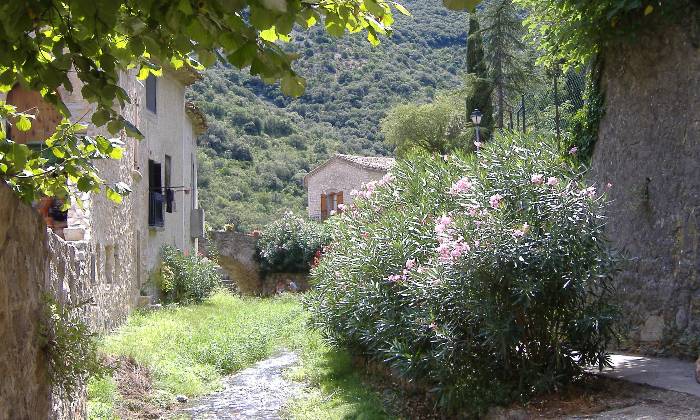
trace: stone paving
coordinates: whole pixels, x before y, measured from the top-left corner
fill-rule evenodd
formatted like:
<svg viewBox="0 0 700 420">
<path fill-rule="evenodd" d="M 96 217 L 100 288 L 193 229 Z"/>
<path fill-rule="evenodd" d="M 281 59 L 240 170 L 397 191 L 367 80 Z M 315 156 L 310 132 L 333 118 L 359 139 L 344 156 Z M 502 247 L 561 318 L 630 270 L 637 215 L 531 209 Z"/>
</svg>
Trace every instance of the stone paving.
<svg viewBox="0 0 700 420">
<path fill-rule="evenodd" d="M 303 384 L 287 380 L 283 376 L 283 371 L 296 364 L 299 359 L 298 354 L 291 352 L 284 352 L 278 355 L 260 362 L 249 368 L 229 377 L 224 380 L 224 389 L 216 393 L 205 396 L 191 403 L 176 414 L 176 418 L 188 417 L 194 420 L 223 419 L 230 419 L 243 420 L 247 419 L 266 420 L 280 419 L 280 411 L 288 401 L 298 396 L 304 388 Z"/>
<path fill-rule="evenodd" d="M 601 375 L 636 383 L 648 385 L 672 391 L 681 392 L 700 397 L 700 385 L 695 378 L 695 363 L 671 358 L 657 358 L 637 355 L 619 354 L 611 354 L 612 367 L 604 370 Z"/>
</svg>

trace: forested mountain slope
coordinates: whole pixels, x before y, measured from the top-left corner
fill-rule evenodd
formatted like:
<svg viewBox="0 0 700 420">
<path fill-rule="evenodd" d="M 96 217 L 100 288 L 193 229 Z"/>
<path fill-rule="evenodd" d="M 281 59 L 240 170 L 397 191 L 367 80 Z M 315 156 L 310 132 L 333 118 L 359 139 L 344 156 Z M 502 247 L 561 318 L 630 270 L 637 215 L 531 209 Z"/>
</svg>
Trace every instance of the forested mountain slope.
<svg viewBox="0 0 700 420">
<path fill-rule="evenodd" d="M 467 15 L 446 10 L 439 0 L 404 0 L 414 17 L 396 16 L 393 37 L 382 39 L 381 46 L 373 47 L 360 36 L 347 35 L 341 39 L 333 38 L 320 28 L 296 35 L 290 48 L 301 55 L 294 68 L 307 79 L 306 93 L 299 99 L 284 98 L 277 85 L 266 86 L 262 81 L 234 68 L 221 65 L 207 71 L 202 79 L 187 94 L 208 116 L 209 129 L 200 139 L 200 203 L 207 211 L 208 222 L 216 228 L 228 222 L 242 229 L 253 229 L 277 217 L 287 209 L 300 212 L 306 207 L 302 178 L 309 170 L 335 152 L 369 155 L 386 155 L 392 152 L 383 142 L 379 124 L 388 109 L 397 103 L 430 100 L 437 90 L 458 87 L 464 70 Z"/>
</svg>

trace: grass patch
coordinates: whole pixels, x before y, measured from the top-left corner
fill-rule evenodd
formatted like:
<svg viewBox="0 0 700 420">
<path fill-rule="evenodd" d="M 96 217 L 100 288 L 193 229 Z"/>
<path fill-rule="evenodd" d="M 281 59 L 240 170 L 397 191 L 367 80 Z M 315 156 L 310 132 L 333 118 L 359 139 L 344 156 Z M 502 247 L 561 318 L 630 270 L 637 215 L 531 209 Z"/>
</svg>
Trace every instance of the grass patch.
<svg viewBox="0 0 700 420">
<path fill-rule="evenodd" d="M 318 333 L 307 328 L 307 315 L 297 296 L 285 296 L 269 299 L 235 297 L 225 292 L 218 292 L 202 304 L 169 308 L 156 311 L 134 313 L 124 326 L 102 340 L 100 350 L 111 357 L 131 359 L 148 370 L 152 384 L 151 396 L 143 396 L 151 402 L 158 401 L 165 410 L 178 394 L 194 397 L 213 392 L 220 388 L 222 377 L 247 367 L 283 349 L 300 351 L 302 364 L 289 373 L 293 379 L 310 383 L 309 395 L 291 403 L 287 415 L 292 418 L 304 419 L 321 418 L 335 419 L 350 418 L 387 418 L 378 395 L 367 388 L 354 370 L 350 356 L 345 352 L 332 349 L 323 341 Z M 115 419 L 120 411 L 119 406 L 124 399 L 120 397 L 119 387 L 113 378 L 90 381 L 88 389 L 90 419 Z"/>
</svg>

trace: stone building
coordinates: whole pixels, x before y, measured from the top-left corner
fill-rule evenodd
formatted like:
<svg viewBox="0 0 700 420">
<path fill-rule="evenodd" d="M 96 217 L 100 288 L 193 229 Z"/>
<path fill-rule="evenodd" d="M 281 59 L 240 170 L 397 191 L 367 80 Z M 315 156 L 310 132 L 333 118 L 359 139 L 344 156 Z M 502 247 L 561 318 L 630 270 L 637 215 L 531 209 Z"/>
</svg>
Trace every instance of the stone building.
<svg viewBox="0 0 700 420">
<path fill-rule="evenodd" d="M 352 204 L 353 199 L 350 193 L 354 190 L 359 190 L 363 184 L 381 179 L 395 163 L 395 159 L 386 157 L 370 157 L 336 154 L 335 156 L 311 171 L 305 176 L 304 181 L 308 198 L 308 214 L 312 219 L 324 220 L 337 210 L 340 204 L 348 205 Z"/>
<path fill-rule="evenodd" d="M 74 205 L 63 214 L 49 197 L 37 205 L 49 227 L 54 229 L 49 235 L 50 273 L 53 292 L 62 300 L 76 303 L 90 297 L 95 304 L 85 308 L 85 319 L 94 330 L 103 331 L 116 327 L 139 302 L 149 280 L 159 265 L 159 252 L 164 244 L 171 244 L 186 253 L 197 252 L 198 241 L 203 235 L 203 213 L 197 202 L 197 187 L 196 136 L 205 130 L 205 119 L 194 106 L 185 102 L 185 87 L 201 77 L 193 69 L 165 70 L 162 77 L 139 81 L 132 72 L 120 74 L 120 85 L 128 94 L 132 101 L 122 109 L 122 115 L 144 134 L 144 140 L 138 141 L 121 135 L 126 148 L 120 160 L 96 161 L 100 176 L 109 183 L 124 182 L 133 191 L 119 204 L 113 203 L 102 194 L 82 194 L 83 207 Z M 37 94 L 17 85 L 7 95 L 6 102 L 17 106 L 20 111 L 34 109 L 36 114 L 31 130 L 23 133 L 11 129 L 7 132 L 12 140 L 31 145 L 38 144 L 52 133 L 60 119 L 60 115 Z M 72 74 L 73 91 L 58 91 L 71 114 L 71 121 L 90 122 L 94 107 L 81 97 L 81 82 Z M 87 135 L 101 134 L 112 138 L 104 129 L 89 125 Z"/>
</svg>

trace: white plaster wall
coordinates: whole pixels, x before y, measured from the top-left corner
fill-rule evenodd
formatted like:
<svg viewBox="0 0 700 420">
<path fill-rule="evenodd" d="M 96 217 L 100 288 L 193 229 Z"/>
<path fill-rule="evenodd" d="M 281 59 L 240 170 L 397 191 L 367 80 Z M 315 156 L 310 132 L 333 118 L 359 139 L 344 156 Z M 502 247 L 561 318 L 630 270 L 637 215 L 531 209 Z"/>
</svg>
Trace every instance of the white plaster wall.
<svg viewBox="0 0 700 420">
<path fill-rule="evenodd" d="M 372 181 L 380 180 L 386 173 L 386 171 L 365 169 L 351 164 L 339 159 L 333 159 L 332 161 L 315 173 L 309 176 L 307 180 L 307 193 L 308 213 L 310 218 L 319 219 L 321 216 L 321 196 L 323 193 L 336 192 L 343 192 L 343 200 L 346 205 L 352 204 L 353 199 L 349 193 L 353 190 L 359 190 L 363 184 Z"/>
<path fill-rule="evenodd" d="M 139 203 L 136 220 L 137 234 L 141 242 L 139 275 L 141 284 L 145 284 L 152 273 L 158 266 L 160 251 L 163 245 L 169 244 L 187 253 L 196 252 L 196 242 L 190 238 L 190 213 L 196 203 L 193 199 L 196 183 L 192 169 L 193 161 L 196 166 L 195 144 L 192 123 L 186 115 L 184 105 L 184 85 L 166 72 L 157 82 L 157 109 L 156 114 L 146 109 L 145 86 L 141 87 L 141 101 L 139 108 L 141 115 L 139 128 L 146 138 L 138 145 L 137 162 L 143 177 L 136 193 Z M 148 227 L 148 159 L 154 160 L 162 165 L 161 179 L 165 182 L 165 154 L 171 156 L 171 186 L 175 187 L 175 211 L 171 213 L 164 212 L 164 228 Z"/>
</svg>

